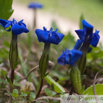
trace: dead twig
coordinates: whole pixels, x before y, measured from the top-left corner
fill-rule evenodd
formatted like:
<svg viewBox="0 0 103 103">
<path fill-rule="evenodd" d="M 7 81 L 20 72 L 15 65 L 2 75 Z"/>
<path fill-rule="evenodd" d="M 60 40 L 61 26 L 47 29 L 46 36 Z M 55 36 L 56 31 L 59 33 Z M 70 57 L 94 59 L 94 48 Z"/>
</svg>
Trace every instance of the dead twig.
<svg viewBox="0 0 103 103">
<path fill-rule="evenodd" d="M 100 103 L 98 101 L 97 94 L 95 88 L 95 84 L 97 81 L 97 77 L 99 73 L 103 72 L 103 70 L 102 70 L 98 72 L 95 76 L 93 83 L 93 90 L 95 97 L 97 103 Z"/>
<path fill-rule="evenodd" d="M 27 79 L 32 72 L 37 68 L 40 66 L 38 65 L 36 66 L 30 70 L 26 77 L 23 79 Z M 53 66 L 55 64 L 51 61 L 49 61 L 49 64 Z"/>
<path fill-rule="evenodd" d="M 27 79 L 32 72 L 37 68 L 40 66 L 38 65 L 36 66 L 30 70 L 26 77 L 24 78 Z"/>
<path fill-rule="evenodd" d="M 57 100 L 63 101 L 61 100 L 63 99 L 54 97 L 45 96 L 44 97 L 40 97 L 34 100 L 34 102 L 40 100 L 47 99 L 51 99 L 54 100 L 52 99 Z"/>
</svg>

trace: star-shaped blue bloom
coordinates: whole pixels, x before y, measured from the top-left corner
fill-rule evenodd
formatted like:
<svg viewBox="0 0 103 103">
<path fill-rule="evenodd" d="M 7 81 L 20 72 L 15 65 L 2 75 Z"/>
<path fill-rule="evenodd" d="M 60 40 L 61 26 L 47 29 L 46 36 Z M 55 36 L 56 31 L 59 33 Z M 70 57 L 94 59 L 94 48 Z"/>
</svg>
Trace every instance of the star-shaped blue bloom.
<svg viewBox="0 0 103 103">
<path fill-rule="evenodd" d="M 41 8 L 43 8 L 43 5 L 37 2 L 32 2 L 27 6 L 30 8 L 36 9 Z"/>
<path fill-rule="evenodd" d="M 82 20 L 83 29 L 79 30 L 75 30 L 75 31 L 81 40 L 85 42 L 85 41 L 89 41 L 90 44 L 94 47 L 96 47 L 98 43 L 100 38 L 99 33 L 100 32 L 96 30 L 94 34 L 93 31 L 93 26 L 84 20 Z"/>
<path fill-rule="evenodd" d="M 77 40 L 76 44 L 72 50 L 67 50 L 66 48 L 64 52 L 63 50 L 63 52 L 60 57 L 59 57 L 57 61 L 58 61 L 59 64 L 63 65 L 67 64 L 74 65 L 78 59 L 82 56 L 82 51 L 77 50 L 80 48 L 80 47 L 82 43 L 82 41 L 81 40 Z"/>
<path fill-rule="evenodd" d="M 18 35 L 22 33 L 28 33 L 29 31 L 26 27 L 25 23 L 23 23 L 23 20 L 22 20 L 18 22 L 14 19 L 13 20 L 13 21 L 6 20 L 2 19 L 0 19 L 0 23 L 4 28 L 6 31 L 12 31 L 13 34 Z"/>
<path fill-rule="evenodd" d="M 52 27 L 49 31 L 44 27 L 43 26 L 43 30 L 39 29 L 36 29 L 35 32 L 37 36 L 39 42 L 50 43 L 55 44 L 59 44 L 59 42 L 63 39 L 64 35 L 65 34 L 59 33 L 57 32 L 57 28 L 54 32 Z"/>
</svg>

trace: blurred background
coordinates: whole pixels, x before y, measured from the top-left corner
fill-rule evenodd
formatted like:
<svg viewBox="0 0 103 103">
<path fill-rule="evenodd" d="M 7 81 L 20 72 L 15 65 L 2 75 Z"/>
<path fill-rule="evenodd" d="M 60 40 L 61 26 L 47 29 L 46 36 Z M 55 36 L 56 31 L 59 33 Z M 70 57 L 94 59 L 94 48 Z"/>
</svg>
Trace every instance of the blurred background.
<svg viewBox="0 0 103 103">
<path fill-rule="evenodd" d="M 37 13 L 37 28 L 43 29 L 42 28 L 43 26 L 47 27 L 48 30 L 51 26 L 52 19 L 53 20 L 55 20 L 58 26 L 62 32 L 66 34 L 69 30 L 77 37 L 78 36 L 74 33 L 74 29 L 75 30 L 79 29 L 79 19 L 82 14 L 83 14 L 84 17 L 86 21 L 87 21 L 94 26 L 95 29 L 100 30 L 100 35 L 102 36 L 103 29 L 102 31 L 103 25 L 103 0 L 14 0 L 13 5 L 14 12 L 11 18 L 16 18 L 16 20 L 19 20 L 24 19 L 24 22 L 30 27 L 32 27 L 33 23 L 33 16 L 34 18 L 33 10 L 32 10 L 28 8 L 28 4 L 31 2 L 38 2 L 43 4 L 44 6 L 44 8 L 43 9 L 39 9 Z M 102 37 L 101 40 L 102 42 Z"/>
</svg>

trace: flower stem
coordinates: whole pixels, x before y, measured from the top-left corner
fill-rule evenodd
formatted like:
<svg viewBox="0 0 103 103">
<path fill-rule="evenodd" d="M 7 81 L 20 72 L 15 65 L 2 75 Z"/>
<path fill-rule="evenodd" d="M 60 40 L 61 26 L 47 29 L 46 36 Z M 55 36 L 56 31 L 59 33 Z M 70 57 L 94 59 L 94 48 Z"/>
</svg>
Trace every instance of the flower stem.
<svg viewBox="0 0 103 103">
<path fill-rule="evenodd" d="M 14 72 L 15 66 L 17 62 L 18 58 L 18 54 L 17 43 L 17 35 L 16 35 L 12 33 L 12 38 L 10 46 L 9 59 L 11 70 L 10 78 L 13 85 L 14 76 Z"/>
<path fill-rule="evenodd" d="M 14 70 L 12 68 L 11 73 L 11 77 L 10 78 L 13 85 L 14 77 Z"/>
<path fill-rule="evenodd" d="M 89 40 L 86 40 L 83 44 L 82 48 L 81 49 L 81 50 L 83 54 L 80 59 L 79 59 L 77 63 L 78 63 L 78 67 L 81 72 L 82 76 L 84 74 L 86 67 L 85 69 L 86 63 L 86 56 L 88 52 L 89 48 L 90 45 Z"/>
<path fill-rule="evenodd" d="M 14 92 L 13 91 L 13 87 L 14 75 L 14 70 L 12 68 L 11 71 L 10 79 L 12 83 L 11 85 L 10 83 L 10 93 Z M 11 103 L 12 101 L 12 96 L 10 96 L 8 103 Z"/>
<path fill-rule="evenodd" d="M 41 79 L 40 82 L 40 86 L 35 99 L 38 98 L 42 89 L 43 83 L 43 79 Z"/>
<path fill-rule="evenodd" d="M 36 30 L 36 22 L 37 16 L 36 18 L 37 14 L 36 11 L 38 10 L 34 9 L 34 20 L 33 29 Z"/>
<path fill-rule="evenodd" d="M 70 94 L 71 96 L 74 90 L 73 85 L 70 90 L 69 96 Z"/>
<path fill-rule="evenodd" d="M 51 43 L 45 43 L 43 52 L 41 58 L 39 62 L 39 66 L 40 78 L 44 78 L 46 72 L 48 67 L 49 58 L 50 44 Z"/>
<path fill-rule="evenodd" d="M 46 74 L 46 72 L 48 67 L 49 57 L 50 43 L 45 43 L 43 52 L 41 58 L 39 62 L 39 70 L 40 82 L 40 86 L 35 99 L 38 98 L 42 89 L 43 84 L 43 80 Z M 35 102 L 34 101 L 34 103 L 35 103 Z"/>
</svg>

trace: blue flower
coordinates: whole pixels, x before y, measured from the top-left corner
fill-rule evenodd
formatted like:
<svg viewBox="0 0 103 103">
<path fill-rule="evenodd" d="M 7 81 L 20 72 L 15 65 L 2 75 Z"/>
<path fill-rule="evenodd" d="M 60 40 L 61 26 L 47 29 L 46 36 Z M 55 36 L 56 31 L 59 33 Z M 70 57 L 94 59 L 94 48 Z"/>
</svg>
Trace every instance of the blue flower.
<svg viewBox="0 0 103 103">
<path fill-rule="evenodd" d="M 95 33 L 93 33 L 93 26 L 84 20 L 82 20 L 83 29 L 81 30 L 75 30 L 75 31 L 81 40 L 85 42 L 86 41 L 90 42 L 88 43 L 90 44 L 94 47 L 96 47 L 98 43 L 100 38 L 99 33 L 99 31 L 95 31 Z"/>
<path fill-rule="evenodd" d="M 36 9 L 39 8 L 43 8 L 43 5 L 39 3 L 35 2 L 31 2 L 28 6 L 30 8 Z"/>
<path fill-rule="evenodd" d="M 51 31 L 54 29 L 52 27 L 48 32 L 47 29 L 44 27 L 43 26 L 43 30 L 39 29 L 36 29 L 35 32 L 37 36 L 39 42 L 49 43 L 58 44 L 59 44 L 59 42 L 63 39 L 64 35 L 64 34 L 59 33 L 58 34 L 57 29 L 55 31 Z"/>
<path fill-rule="evenodd" d="M 26 33 L 30 31 L 26 28 L 26 26 L 23 22 L 23 20 L 22 20 L 18 22 L 14 19 L 13 20 L 13 21 L 6 20 L 2 19 L 0 19 L 0 23 L 4 28 L 6 31 L 12 31 L 14 33 L 12 34 L 18 35 L 22 33 Z"/>
<path fill-rule="evenodd" d="M 60 57 L 59 57 L 57 61 L 58 61 L 59 64 L 63 65 L 67 64 L 74 65 L 78 59 L 82 56 L 82 51 L 77 50 L 80 48 L 80 47 L 82 43 L 80 40 L 77 40 L 76 44 L 72 50 L 67 50 L 66 48 L 64 52 L 63 50 L 63 52 Z"/>
</svg>

